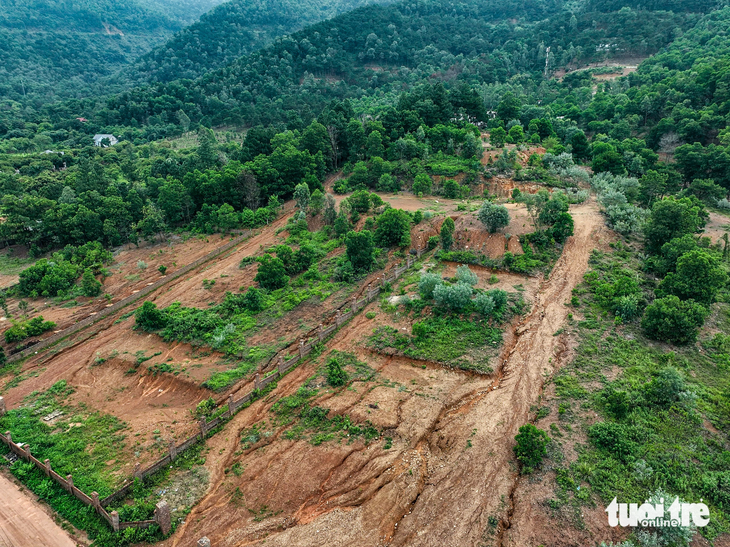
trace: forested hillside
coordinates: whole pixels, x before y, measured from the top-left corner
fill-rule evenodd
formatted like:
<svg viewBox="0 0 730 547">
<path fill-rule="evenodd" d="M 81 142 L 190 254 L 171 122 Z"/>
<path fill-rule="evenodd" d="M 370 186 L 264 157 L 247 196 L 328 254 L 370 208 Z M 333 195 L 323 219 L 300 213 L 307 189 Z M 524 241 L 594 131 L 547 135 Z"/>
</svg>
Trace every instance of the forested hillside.
<svg viewBox="0 0 730 547">
<path fill-rule="evenodd" d="M 242 56 L 263 48 L 277 37 L 294 32 L 306 26 L 369 3 L 388 3 L 377 0 L 269 0 L 258 2 L 247 0 L 230 0 L 202 16 L 199 21 L 182 30 L 167 42 L 144 56 L 114 79 L 116 83 L 132 84 L 162 82 L 180 79 L 193 79 L 223 66 Z"/>
<path fill-rule="evenodd" d="M 611 13 L 562 11 L 560 2 L 547 2 L 449 3 L 446 11 L 438 2 L 364 7 L 278 40 L 274 44 L 195 81 L 182 80 L 142 87 L 112 97 L 100 108 L 97 100 L 60 103 L 22 114 L 34 123 L 51 122 L 57 130 L 52 138 L 54 142 L 80 143 L 87 134 L 100 131 L 120 133 L 126 139 L 140 142 L 175 134 L 196 125 L 292 123 L 307 123 L 332 99 L 372 97 L 392 104 L 401 90 L 426 81 L 442 81 L 448 89 L 464 82 L 473 86 L 496 84 L 520 74 L 526 85 L 539 81 L 556 68 L 605 59 L 617 55 L 647 55 L 658 50 L 698 20 L 698 14 L 624 10 Z M 9 133 L 11 125 L 17 126 L 17 111 L 4 114 L 5 136 L 14 135 L 32 138 L 35 131 Z M 80 115 L 92 121 L 82 128 L 73 120 Z"/>
<path fill-rule="evenodd" d="M 0 0 L 0 55 L 3 59 L 0 74 L 0 95 L 3 99 L 40 104 L 71 96 L 86 97 L 103 94 L 104 90 L 94 84 L 100 77 L 108 76 L 146 52 L 184 25 L 183 20 L 173 14 L 183 15 L 186 10 L 156 10 L 156 6 L 131 0 L 113 0 L 67 2 L 60 0 Z"/>
</svg>

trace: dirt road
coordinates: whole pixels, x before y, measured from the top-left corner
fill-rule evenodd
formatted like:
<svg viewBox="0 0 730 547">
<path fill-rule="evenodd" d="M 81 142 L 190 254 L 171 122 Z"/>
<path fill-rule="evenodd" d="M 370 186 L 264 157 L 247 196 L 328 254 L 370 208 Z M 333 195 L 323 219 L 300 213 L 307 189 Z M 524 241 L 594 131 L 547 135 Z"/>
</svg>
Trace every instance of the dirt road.
<svg viewBox="0 0 730 547">
<path fill-rule="evenodd" d="M 70 538 L 68 534 L 55 523 L 44 509 L 27 493 L 22 491 L 12 482 L 4 476 L 0 474 L 0 520 L 0 547 L 76 547 L 77 543 Z"/>
</svg>

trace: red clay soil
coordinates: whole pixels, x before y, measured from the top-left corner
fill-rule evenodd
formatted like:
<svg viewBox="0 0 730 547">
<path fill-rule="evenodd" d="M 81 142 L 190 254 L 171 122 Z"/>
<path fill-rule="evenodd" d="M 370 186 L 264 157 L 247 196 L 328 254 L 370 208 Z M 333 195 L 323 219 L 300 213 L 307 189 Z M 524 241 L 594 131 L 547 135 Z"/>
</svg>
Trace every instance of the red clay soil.
<svg viewBox="0 0 730 547">
<path fill-rule="evenodd" d="M 280 429 L 267 422 L 263 427 L 272 434 L 245 451 L 240 444 L 241 433 L 255 423 L 270 417 L 268 409 L 279 397 L 293 393 L 316 371 L 317 363 L 307 362 L 282 379 L 274 393 L 238 414 L 224 431 L 210 439 L 206 466 L 212 476 L 208 493 L 166 545 L 187 546 L 206 534 L 214 545 L 349 546 L 466 546 L 492 541 L 499 545 L 526 544 L 511 542 L 518 532 L 513 524 L 512 500 L 517 482 L 512 450 L 516 430 L 530 419 L 530 409 L 539 399 L 545 378 L 554 372 L 566 356 L 566 341 L 555 333 L 565 321 L 568 311 L 564 304 L 587 269 L 589 253 L 610 236 L 594 201 L 570 208 L 575 220 L 575 234 L 568 242 L 550 277 L 540 283 L 530 314 L 507 335 L 496 373 L 491 376 L 480 376 L 434 367 L 424 368 L 408 359 L 374 355 L 361 346 L 364 337 L 372 332 L 373 322 L 362 312 L 335 335 L 328 348 L 353 351 L 377 371 L 379 380 L 365 384 L 360 381 L 336 396 L 325 388 L 316 404 L 327 406 L 334 412 L 346 412 L 358 421 L 367 419 L 384 430 L 383 435 L 392 438 L 392 448 L 384 450 L 382 440 L 371 444 L 326 442 L 318 446 L 282 438 Z M 569 538 L 556 537 L 550 545 L 570 545 Z M 224 472 L 238 462 L 243 474 Z M 488 524 L 491 515 L 500 522 L 496 530 Z M 367 311 L 378 311 L 378 303 L 372 303 Z"/>
<path fill-rule="evenodd" d="M 45 506 L 40 505 L 31 494 L 0 473 L 0 527 L 0 546 L 8 547 L 77 547 L 77 542 L 55 523 Z"/>
</svg>

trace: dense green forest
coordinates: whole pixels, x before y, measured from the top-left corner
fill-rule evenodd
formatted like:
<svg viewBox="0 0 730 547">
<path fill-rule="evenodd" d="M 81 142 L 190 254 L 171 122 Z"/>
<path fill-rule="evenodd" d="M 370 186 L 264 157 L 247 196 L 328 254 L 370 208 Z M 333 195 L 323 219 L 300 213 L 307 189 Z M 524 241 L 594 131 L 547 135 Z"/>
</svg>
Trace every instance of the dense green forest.
<svg viewBox="0 0 730 547">
<path fill-rule="evenodd" d="M 0 134 L 7 136 L 12 124 L 17 131 L 10 134 L 32 138 L 38 126 L 19 128 L 18 117 L 36 124 L 50 122 L 56 131 L 50 132 L 53 141 L 77 146 L 91 132 L 114 132 L 133 142 L 142 142 L 180 133 L 189 127 L 231 124 L 309 123 L 331 99 L 372 97 L 393 104 L 401 90 L 426 81 L 441 80 L 446 87 L 456 87 L 461 83 L 486 86 L 520 75 L 526 84 L 539 82 L 541 90 L 556 84 L 543 79 L 546 70 L 604 59 L 616 55 L 646 55 L 656 51 L 696 23 L 698 15 L 689 13 L 639 12 L 626 8 L 613 13 L 583 12 L 575 14 L 560 10 L 560 2 L 449 3 L 449 10 L 441 9 L 439 2 L 364 7 L 276 41 L 273 45 L 194 81 L 183 80 L 137 88 L 113 97 L 104 103 L 94 99 L 49 105 L 21 114 L 18 109 L 6 110 L 0 122 Z M 82 128 L 74 120 L 80 115 L 92 121 Z M 524 18 L 503 20 L 495 18 L 515 16 Z"/>
<path fill-rule="evenodd" d="M 193 79 L 226 65 L 240 57 L 258 50 L 272 42 L 277 37 L 291 33 L 311 24 L 370 3 L 386 3 L 376 0 L 316 0 L 312 1 L 270 0 L 263 2 L 251 2 L 247 0 L 230 0 L 202 16 L 199 21 L 179 32 L 167 42 L 144 56 L 113 79 L 115 83 L 133 84 L 171 81 L 183 78 Z"/>
<path fill-rule="evenodd" d="M 75 1 L 71 2 L 60 0 L 1 0 L 0 5 L 0 54 L 3 60 L 0 72 L 0 94 L 7 109 L 7 101 L 12 100 L 40 104 L 71 96 L 88 97 L 105 92 L 94 83 L 101 77 L 110 75 L 148 51 L 183 26 L 186 20 L 174 17 L 175 10 L 156 10 L 154 6 L 132 0 Z"/>
</svg>

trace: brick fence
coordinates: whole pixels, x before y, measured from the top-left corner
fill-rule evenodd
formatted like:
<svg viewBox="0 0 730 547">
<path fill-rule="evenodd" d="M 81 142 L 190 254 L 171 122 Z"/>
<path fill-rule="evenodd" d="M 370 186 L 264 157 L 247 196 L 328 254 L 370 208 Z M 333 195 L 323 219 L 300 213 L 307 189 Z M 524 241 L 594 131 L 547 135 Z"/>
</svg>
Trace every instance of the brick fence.
<svg viewBox="0 0 730 547">
<path fill-rule="evenodd" d="M 214 429 L 228 421 L 246 404 L 256 399 L 263 388 L 278 380 L 305 358 L 317 344 L 322 342 L 353 317 L 380 294 L 383 286 L 400 278 L 415 262 L 425 251 L 417 250 L 407 256 L 405 264 L 395 267 L 390 274 L 385 274 L 374 287 L 370 283 L 358 292 L 365 294 L 361 300 L 357 295 L 338 308 L 326 327 L 322 323 L 305 337 L 293 342 L 275 355 L 255 373 L 253 390 L 236 401 L 231 393 L 228 397 L 225 405 L 219 408 L 219 415 L 209 422 L 204 416 L 199 422 L 199 431 L 178 445 L 171 439 L 167 454 L 144 470 L 137 464 L 132 478 L 126 480 L 124 485 L 106 498 L 100 500 L 96 491 L 89 496 L 74 486 L 72 476 L 63 477 L 52 470 L 48 459 L 43 462 L 33 457 L 29 446 L 16 444 L 12 440 L 10 431 L 0 435 L 0 439 L 19 457 L 31 462 L 39 469 L 83 503 L 90 506 L 116 531 L 131 527 L 144 528 L 158 524 L 166 536 L 172 527 L 170 509 L 164 500 L 156 505 L 154 520 L 121 522 L 116 511 L 107 512 L 105 507 L 115 501 L 126 498 L 132 490 L 135 479 L 142 480 L 168 466 L 183 452 L 195 444 L 204 441 Z M 250 234 L 246 234 L 175 273 L 173 279 L 182 275 L 232 248 Z M 171 280 L 165 279 L 120 302 L 104 312 L 106 316 L 137 300 Z M 32 349 L 36 350 L 41 343 L 45 347 L 84 327 L 77 327 L 82 323 L 90 324 L 102 318 L 97 316 L 83 321 L 55 336 L 52 343 L 48 338 Z M 5 403 L 0 396 L 0 415 L 5 412 Z M 288 355 L 290 347 L 295 347 L 295 355 Z M 349 306 L 348 312 L 341 312 Z"/>
</svg>

